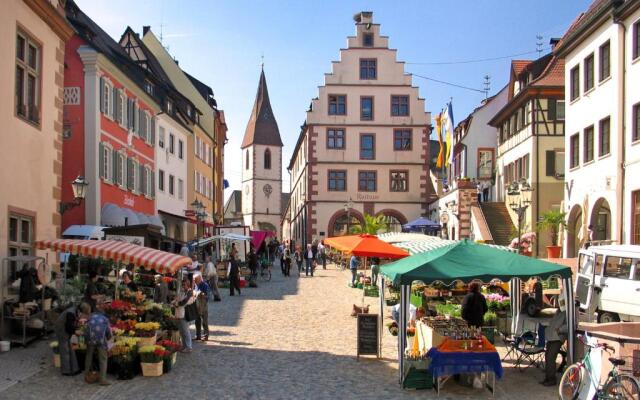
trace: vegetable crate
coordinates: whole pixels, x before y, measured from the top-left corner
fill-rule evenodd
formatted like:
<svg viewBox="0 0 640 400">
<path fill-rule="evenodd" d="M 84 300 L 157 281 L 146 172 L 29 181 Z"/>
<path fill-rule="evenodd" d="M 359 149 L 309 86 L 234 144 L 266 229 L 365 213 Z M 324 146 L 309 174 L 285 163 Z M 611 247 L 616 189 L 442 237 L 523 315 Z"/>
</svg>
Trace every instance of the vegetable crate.
<svg viewBox="0 0 640 400">
<path fill-rule="evenodd" d="M 365 286 L 364 289 L 364 296 L 369 297 L 379 297 L 379 292 L 378 287 L 374 286 Z"/>
<path fill-rule="evenodd" d="M 416 369 L 414 368 L 410 368 L 403 382 L 403 389 L 414 389 L 418 390 L 425 389 L 429 389 L 433 388 L 433 376 L 431 370 L 427 369 L 423 370 Z"/>
</svg>

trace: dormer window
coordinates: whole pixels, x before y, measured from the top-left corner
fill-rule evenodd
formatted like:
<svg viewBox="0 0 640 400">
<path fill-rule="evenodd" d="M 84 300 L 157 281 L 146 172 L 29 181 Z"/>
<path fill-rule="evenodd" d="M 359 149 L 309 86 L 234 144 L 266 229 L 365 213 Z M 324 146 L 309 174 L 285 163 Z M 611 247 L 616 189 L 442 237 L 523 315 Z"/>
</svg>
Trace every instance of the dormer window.
<svg viewBox="0 0 640 400">
<path fill-rule="evenodd" d="M 373 33 L 363 33 L 363 47 L 373 47 L 374 45 L 374 37 Z"/>
<path fill-rule="evenodd" d="M 191 118 L 193 118 L 193 111 L 191 106 L 189 104 L 187 107 L 187 115 Z"/>
<path fill-rule="evenodd" d="M 167 113 L 169 114 L 173 114 L 173 102 L 171 100 L 167 100 L 166 107 Z"/>
<path fill-rule="evenodd" d="M 149 81 L 145 81 L 144 88 L 145 88 L 145 92 L 150 95 L 153 95 L 154 91 L 154 87 L 152 83 Z"/>
</svg>

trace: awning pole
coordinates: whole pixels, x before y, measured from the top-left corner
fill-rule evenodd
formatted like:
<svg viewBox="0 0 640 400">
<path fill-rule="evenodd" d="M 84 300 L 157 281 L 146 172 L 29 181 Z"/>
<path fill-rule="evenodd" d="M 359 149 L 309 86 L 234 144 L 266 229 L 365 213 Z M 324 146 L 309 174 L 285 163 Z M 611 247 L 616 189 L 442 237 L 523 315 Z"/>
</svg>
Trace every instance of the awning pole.
<svg viewBox="0 0 640 400">
<path fill-rule="evenodd" d="M 571 277 L 563 279 L 565 304 L 568 332 L 567 345 L 567 360 L 568 366 L 574 362 L 575 348 L 576 314 L 576 309 L 573 290 L 572 281 Z"/>
<path fill-rule="evenodd" d="M 517 334 L 518 322 L 520 314 L 521 306 L 521 280 L 518 278 L 512 278 L 510 281 L 510 289 L 511 311 L 512 317 L 511 332 L 512 336 Z"/>
<path fill-rule="evenodd" d="M 384 292 L 385 283 L 384 276 L 381 275 L 381 280 L 379 288 L 380 306 L 379 315 L 380 313 L 379 332 L 379 357 L 383 356 L 382 355 L 382 339 L 384 320 L 384 307 L 385 303 Z"/>
</svg>

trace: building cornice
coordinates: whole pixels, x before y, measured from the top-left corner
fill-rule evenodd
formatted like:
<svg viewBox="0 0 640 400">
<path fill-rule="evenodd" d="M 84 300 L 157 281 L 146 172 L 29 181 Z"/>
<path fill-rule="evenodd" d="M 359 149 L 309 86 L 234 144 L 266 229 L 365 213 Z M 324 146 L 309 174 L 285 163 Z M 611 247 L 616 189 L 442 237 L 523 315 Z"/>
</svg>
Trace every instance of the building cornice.
<svg viewBox="0 0 640 400">
<path fill-rule="evenodd" d="M 45 0 L 24 0 L 24 1 L 64 42 L 66 42 L 71 38 L 74 33 L 74 30 L 64 16 L 59 13 L 52 4 Z"/>
</svg>

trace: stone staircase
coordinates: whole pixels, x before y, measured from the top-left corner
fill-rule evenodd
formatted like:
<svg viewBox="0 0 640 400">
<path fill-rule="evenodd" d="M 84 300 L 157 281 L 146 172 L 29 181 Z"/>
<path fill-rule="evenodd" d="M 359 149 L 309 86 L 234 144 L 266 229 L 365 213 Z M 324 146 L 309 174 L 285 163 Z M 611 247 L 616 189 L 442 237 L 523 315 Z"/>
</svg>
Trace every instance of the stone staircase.
<svg viewBox="0 0 640 400">
<path fill-rule="evenodd" d="M 502 245 L 506 246 L 510 244 L 511 240 L 512 232 L 515 228 L 506 206 L 503 202 L 481 202 L 480 206 L 484 215 L 487 224 L 493 238 L 493 242 L 498 245 Z"/>
</svg>

